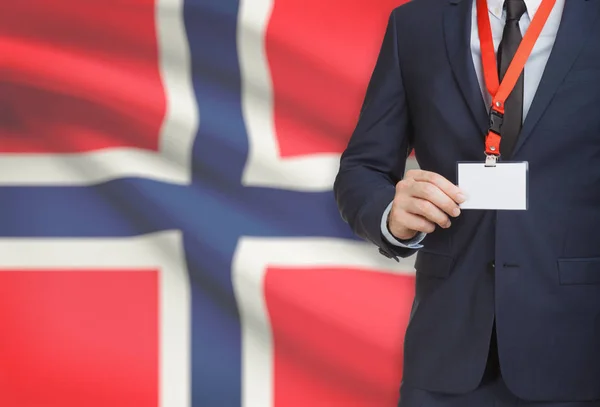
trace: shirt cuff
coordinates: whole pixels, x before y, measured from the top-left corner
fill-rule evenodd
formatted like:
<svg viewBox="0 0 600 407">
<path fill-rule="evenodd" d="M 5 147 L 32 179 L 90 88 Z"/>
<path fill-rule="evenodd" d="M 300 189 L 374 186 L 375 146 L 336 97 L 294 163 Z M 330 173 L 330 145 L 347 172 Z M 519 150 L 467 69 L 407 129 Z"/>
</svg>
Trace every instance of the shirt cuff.
<svg viewBox="0 0 600 407">
<path fill-rule="evenodd" d="M 420 244 L 426 236 L 426 233 L 420 232 L 414 237 L 408 240 L 401 241 L 395 238 L 391 233 L 388 228 L 387 223 L 387 219 L 392 207 L 392 201 L 387 207 L 383 214 L 381 222 L 381 231 L 386 240 L 391 244 L 395 246 L 404 248 L 413 249 L 419 249 L 424 247 Z"/>
</svg>

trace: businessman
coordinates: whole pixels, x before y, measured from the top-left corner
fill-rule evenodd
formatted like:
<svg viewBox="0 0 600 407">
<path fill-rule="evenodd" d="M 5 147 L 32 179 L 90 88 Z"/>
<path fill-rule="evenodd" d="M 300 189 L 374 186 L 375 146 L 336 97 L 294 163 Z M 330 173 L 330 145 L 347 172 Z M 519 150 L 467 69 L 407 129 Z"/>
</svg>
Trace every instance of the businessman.
<svg viewBox="0 0 600 407">
<path fill-rule="evenodd" d="M 415 0 L 393 10 L 355 131 L 342 157 L 334 188 L 339 210 L 356 234 L 378 246 L 380 253 L 392 260 L 416 254 L 416 293 L 404 344 L 404 370 L 399 407 L 477 407 L 508 406 L 567 407 L 600 406 L 600 0 Z M 526 178 L 527 194 L 526 210 L 500 210 L 492 206 L 475 210 L 465 208 L 472 198 L 459 183 L 459 162 L 481 163 L 481 174 L 485 179 L 485 159 L 491 167 L 526 162 L 528 170 L 518 175 Z M 413 149 L 421 169 L 405 172 L 406 158 Z"/>
</svg>

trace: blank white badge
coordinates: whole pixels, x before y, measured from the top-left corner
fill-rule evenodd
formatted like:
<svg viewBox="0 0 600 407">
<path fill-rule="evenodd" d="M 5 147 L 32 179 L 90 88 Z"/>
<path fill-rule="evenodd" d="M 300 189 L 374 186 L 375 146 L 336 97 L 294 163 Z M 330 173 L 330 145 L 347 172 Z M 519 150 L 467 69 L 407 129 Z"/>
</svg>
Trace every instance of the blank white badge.
<svg viewBox="0 0 600 407">
<path fill-rule="evenodd" d="M 458 163 L 458 186 L 467 196 L 467 201 L 460 205 L 461 209 L 502 210 L 527 210 L 528 178 L 528 162 L 508 162 L 506 163 L 498 163 L 493 167 L 486 167 L 484 163 Z"/>
</svg>

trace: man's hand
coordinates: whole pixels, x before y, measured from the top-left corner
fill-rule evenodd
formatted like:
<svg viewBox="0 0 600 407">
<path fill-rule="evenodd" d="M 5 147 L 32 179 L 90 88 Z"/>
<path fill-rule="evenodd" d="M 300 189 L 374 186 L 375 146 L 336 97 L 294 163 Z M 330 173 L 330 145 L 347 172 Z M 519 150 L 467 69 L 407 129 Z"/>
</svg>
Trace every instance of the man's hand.
<svg viewBox="0 0 600 407">
<path fill-rule="evenodd" d="M 449 228 L 451 224 L 450 218 L 459 216 L 461 212 L 458 205 L 467 199 L 458 187 L 440 175 L 432 172 L 417 170 L 409 170 L 403 180 L 396 185 L 396 191 L 389 217 L 388 226 L 391 233 L 399 240 L 408 240 L 414 237 L 418 232 L 432 233 L 437 225 L 443 228 Z"/>
</svg>

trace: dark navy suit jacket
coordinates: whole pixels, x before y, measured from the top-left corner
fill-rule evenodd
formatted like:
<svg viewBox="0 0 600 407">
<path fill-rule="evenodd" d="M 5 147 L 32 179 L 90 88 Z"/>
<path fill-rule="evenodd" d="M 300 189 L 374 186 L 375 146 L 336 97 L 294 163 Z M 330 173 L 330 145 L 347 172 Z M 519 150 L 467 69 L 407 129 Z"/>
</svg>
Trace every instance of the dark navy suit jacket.
<svg viewBox="0 0 600 407">
<path fill-rule="evenodd" d="M 416 295 L 405 340 L 404 380 L 409 386 L 449 393 L 464 393 L 475 389 L 481 381 L 486 362 L 492 326 L 496 317 L 498 346 L 502 376 L 512 392 L 524 400 L 579 400 L 600 399 L 600 0 L 567 0 L 557 39 L 512 157 L 515 161 L 529 161 L 529 209 L 525 211 L 466 211 L 446 230 L 440 228 L 426 237 L 416 259 Z M 416 0 L 393 10 L 356 129 L 342 158 L 334 189 L 341 214 L 357 235 L 376 244 L 383 255 L 392 258 L 410 256 L 414 251 L 389 245 L 381 234 L 380 221 L 386 206 L 393 200 L 396 183 L 403 177 L 408 152 L 414 149 L 420 168 L 440 174 L 456 183 L 456 161 L 482 161 L 488 119 L 469 49 L 472 0 Z"/>
</svg>

